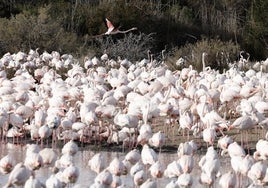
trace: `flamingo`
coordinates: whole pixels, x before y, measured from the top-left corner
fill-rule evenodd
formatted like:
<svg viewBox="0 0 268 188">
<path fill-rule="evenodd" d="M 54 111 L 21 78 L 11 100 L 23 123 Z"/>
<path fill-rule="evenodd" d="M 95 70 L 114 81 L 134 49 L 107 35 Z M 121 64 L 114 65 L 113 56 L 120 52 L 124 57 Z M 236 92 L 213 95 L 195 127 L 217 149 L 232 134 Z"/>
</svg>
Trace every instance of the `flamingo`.
<svg viewBox="0 0 268 188">
<path fill-rule="evenodd" d="M 102 153 L 98 153 L 96 154 L 88 161 L 88 165 L 91 169 L 92 170 L 98 174 L 103 170 L 104 170 L 105 166 L 103 155 Z"/>
<path fill-rule="evenodd" d="M 141 154 L 140 154 L 139 150 L 135 149 L 133 149 L 127 153 L 125 157 L 125 160 L 129 161 L 132 165 L 136 164 L 141 158 Z"/>
<path fill-rule="evenodd" d="M 26 156 L 27 156 L 33 153 L 37 153 L 41 150 L 40 149 L 39 145 L 35 144 L 27 144 L 26 147 Z"/>
<path fill-rule="evenodd" d="M 41 141 L 41 147 L 43 147 L 44 138 L 45 139 L 47 139 L 47 144 L 48 142 L 48 138 L 52 135 L 52 131 L 48 126 L 47 124 L 46 124 L 42 126 L 38 129 L 38 133 L 40 137 Z"/>
<path fill-rule="evenodd" d="M 77 167 L 72 164 L 71 165 L 64 169 L 62 173 L 62 175 L 63 179 L 66 184 L 71 183 L 75 183 L 78 179 L 79 175 L 79 171 L 78 167 Z"/>
<path fill-rule="evenodd" d="M 74 159 L 73 156 L 72 156 L 68 154 L 63 154 L 65 155 L 62 155 L 59 159 L 55 161 L 55 166 L 54 164 L 55 170 L 63 168 L 66 168 L 74 163 Z"/>
<path fill-rule="evenodd" d="M 32 171 L 21 162 L 17 164 L 16 165 L 11 172 L 8 178 L 8 181 L 4 187 L 7 188 L 13 186 L 23 186 L 30 176 L 31 176 L 32 172 Z"/>
<path fill-rule="evenodd" d="M 57 178 L 55 174 L 52 174 L 46 181 L 45 183 L 46 187 L 60 188 L 63 187 L 63 183 Z"/>
<path fill-rule="evenodd" d="M 151 125 L 150 125 L 146 123 L 145 123 L 141 125 L 139 130 L 139 134 L 137 138 L 137 143 L 142 144 L 140 145 L 148 144 L 149 140 L 152 136 L 153 134 L 152 130 Z"/>
<path fill-rule="evenodd" d="M 137 30 L 137 27 L 134 27 L 130 29 L 122 31 L 123 30 L 119 30 L 119 27 L 115 27 L 112 23 L 111 21 L 106 18 L 105 17 L 106 25 L 108 29 L 105 33 L 93 36 L 93 37 L 97 37 L 105 35 L 111 35 L 121 33 L 127 33 L 134 30 Z"/>
<path fill-rule="evenodd" d="M 170 163 L 167 166 L 167 167 L 164 172 L 164 176 L 169 178 L 178 177 L 183 173 L 182 168 L 179 163 L 180 162 L 174 161 Z"/>
<path fill-rule="evenodd" d="M 162 178 L 162 177 L 164 173 L 164 165 L 158 161 L 157 162 L 151 165 L 149 169 L 150 172 L 152 177 L 155 178 Z"/>
<path fill-rule="evenodd" d="M 43 160 L 43 164 L 46 165 L 54 165 L 54 164 L 57 159 L 57 153 L 53 150 L 55 149 L 49 148 L 45 148 L 39 151 L 39 155 L 41 156 Z"/>
<path fill-rule="evenodd" d="M 223 157 L 224 153 L 226 153 L 229 145 L 234 142 L 232 138 L 230 136 L 226 135 L 221 137 L 220 137 L 218 141 L 218 147 L 222 150 L 221 153 L 221 154 Z"/>
<path fill-rule="evenodd" d="M 234 142 L 229 145 L 227 150 L 231 158 L 234 157 L 238 157 L 236 156 L 240 157 L 244 157 L 246 155 L 245 150 L 236 142 Z"/>
<path fill-rule="evenodd" d="M 114 188 L 118 187 L 123 186 L 125 185 L 122 185 L 122 181 L 120 177 L 121 176 L 112 175 L 112 180 L 111 187 Z"/>
<path fill-rule="evenodd" d="M 189 139 L 189 131 L 191 128 L 193 124 L 193 118 L 192 114 L 188 111 L 187 110 L 183 112 L 181 112 L 179 119 L 179 129 L 183 129 L 183 138 L 184 136 L 184 130 L 187 129 L 187 139 Z"/>
<path fill-rule="evenodd" d="M 256 160 L 266 160 L 268 155 L 268 141 L 266 140 L 260 139 L 256 144 L 256 150 L 253 155 L 253 156 L 255 159 Z"/>
<path fill-rule="evenodd" d="M 157 163 L 158 157 L 155 151 L 146 144 L 145 145 L 144 144 L 141 152 L 141 156 L 142 162 L 146 165 L 151 165 L 155 163 L 156 161 Z"/>
<path fill-rule="evenodd" d="M 203 130 L 203 140 L 207 143 L 207 147 L 209 143 L 209 145 L 213 145 L 213 144 L 216 138 L 217 137 L 215 128 L 213 127 L 209 127 Z"/>
<path fill-rule="evenodd" d="M 156 181 L 152 180 L 154 179 L 149 178 L 139 187 L 142 188 L 157 188 L 157 185 Z"/>
<path fill-rule="evenodd" d="M 246 177 L 248 173 L 248 172 L 252 166 L 255 162 L 254 158 L 250 155 L 248 153 L 242 160 L 240 166 L 240 170 L 241 174 L 245 176 Z"/>
<path fill-rule="evenodd" d="M 79 148 L 78 147 L 76 143 L 72 140 L 68 141 L 63 147 L 62 150 L 62 154 L 69 154 L 73 156 L 77 153 Z"/>
<path fill-rule="evenodd" d="M 149 145 L 157 148 L 160 148 L 159 154 L 161 151 L 162 146 L 165 144 L 165 134 L 163 132 L 159 131 L 158 132 L 153 134 L 151 138 L 149 140 Z"/>
<path fill-rule="evenodd" d="M 139 171 L 144 171 L 144 165 L 141 160 L 139 161 L 130 168 L 130 175 L 133 176 Z"/>
<path fill-rule="evenodd" d="M 230 125 L 229 129 L 235 128 L 240 130 L 241 132 L 241 144 L 243 147 L 244 143 L 243 136 L 243 131 L 245 131 L 254 127 L 254 125 L 255 127 L 257 123 L 252 117 L 252 116 L 251 116 L 246 115 L 242 116 L 238 118 Z M 248 142 L 246 139 L 246 143 L 248 146 Z"/>
<path fill-rule="evenodd" d="M 179 160 L 178 160 L 184 174 L 185 173 L 191 173 L 192 169 L 193 171 L 194 165 L 194 160 L 193 156 L 189 155 L 184 155 L 180 157 Z"/>
<path fill-rule="evenodd" d="M 139 170 L 139 171 L 135 173 L 133 179 L 134 179 L 134 183 L 136 186 L 140 186 L 141 185 L 145 182 L 147 177 L 145 171 L 143 170 Z"/>
<path fill-rule="evenodd" d="M 202 171 L 201 176 L 201 182 L 210 185 L 208 186 L 212 186 L 215 181 L 216 177 L 220 176 L 219 175 L 220 163 L 220 161 L 217 157 L 216 159 L 210 160 L 206 160 L 206 161 L 201 168 Z"/>
<path fill-rule="evenodd" d="M 202 169 L 202 166 L 207 162 L 212 161 L 216 159 L 218 159 L 218 155 L 214 148 L 212 147 L 214 146 L 210 146 L 207 150 L 206 154 L 201 158 L 198 164 Z"/>
<path fill-rule="evenodd" d="M 248 176 L 253 182 L 253 183 L 257 184 L 261 184 L 260 183 L 264 178 L 266 174 L 267 166 L 263 161 L 259 161 L 253 164 L 248 172 Z"/>
<path fill-rule="evenodd" d="M 118 176 L 125 174 L 124 169 L 125 171 L 125 167 L 122 161 L 120 161 L 116 156 L 111 162 L 108 167 L 109 170 L 113 175 Z"/>
<path fill-rule="evenodd" d="M 43 159 L 40 155 L 39 153 L 30 153 L 32 154 L 28 154 L 25 159 L 24 163 L 28 168 L 32 170 L 36 170 L 40 169 L 43 165 Z"/>
<path fill-rule="evenodd" d="M 177 152 L 179 158 L 184 155 L 193 155 L 194 153 L 197 149 L 197 147 L 193 140 L 190 140 L 192 141 L 181 143 L 180 142 Z"/>
<path fill-rule="evenodd" d="M 39 179 L 35 178 L 33 177 L 35 176 L 30 176 L 29 178 L 25 183 L 24 188 L 45 188 L 45 184 L 44 186 Z"/>
<path fill-rule="evenodd" d="M 1 157 L 0 164 L 0 171 L 2 174 L 6 174 L 10 173 L 15 165 L 13 157 L 11 154 L 7 154 L 7 155 L 2 158 Z"/>
<path fill-rule="evenodd" d="M 95 177 L 95 182 L 97 182 L 105 186 L 107 186 L 111 185 L 111 184 L 113 180 L 113 178 L 111 172 L 107 169 L 106 169 L 102 171 Z"/>
<path fill-rule="evenodd" d="M 234 187 L 232 188 L 236 187 L 236 175 L 232 172 L 234 171 L 229 171 L 225 173 L 220 177 L 219 184 L 221 187 L 222 188 L 227 188 Z"/>
<path fill-rule="evenodd" d="M 191 187 L 193 183 L 194 180 L 191 174 L 187 173 L 184 173 L 182 174 L 178 177 L 177 182 L 180 187 L 186 187 L 184 188 L 188 187 Z"/>
</svg>

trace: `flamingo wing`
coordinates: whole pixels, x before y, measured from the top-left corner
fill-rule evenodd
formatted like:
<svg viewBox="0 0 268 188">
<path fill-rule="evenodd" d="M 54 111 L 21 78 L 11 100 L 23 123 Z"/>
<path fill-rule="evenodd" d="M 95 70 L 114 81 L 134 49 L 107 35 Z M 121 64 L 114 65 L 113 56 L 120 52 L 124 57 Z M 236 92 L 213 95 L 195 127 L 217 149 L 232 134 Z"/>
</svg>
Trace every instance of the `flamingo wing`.
<svg viewBox="0 0 268 188">
<path fill-rule="evenodd" d="M 106 24 L 108 28 L 108 32 L 107 30 L 106 34 L 110 34 L 114 29 L 115 28 L 112 23 L 113 22 L 109 21 L 106 17 Z"/>
</svg>

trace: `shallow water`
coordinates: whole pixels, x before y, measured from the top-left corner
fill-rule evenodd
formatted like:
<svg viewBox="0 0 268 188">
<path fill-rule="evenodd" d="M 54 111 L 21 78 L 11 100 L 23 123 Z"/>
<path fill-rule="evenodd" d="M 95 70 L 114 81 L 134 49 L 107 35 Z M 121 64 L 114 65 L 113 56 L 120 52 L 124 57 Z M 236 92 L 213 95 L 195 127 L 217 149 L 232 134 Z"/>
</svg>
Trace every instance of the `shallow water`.
<svg viewBox="0 0 268 188">
<path fill-rule="evenodd" d="M 89 160 L 93 155 L 100 151 L 94 151 L 90 149 L 82 148 L 75 156 L 75 164 L 79 169 L 80 174 L 78 179 L 77 184 L 84 185 L 88 187 L 94 183 L 94 178 L 96 177 L 96 173 L 91 170 L 87 165 Z M 1 145 L 0 155 L 0 159 L 7 154 L 10 153 L 14 155 L 16 162 L 20 162 L 24 160 L 26 150 L 26 146 L 14 145 L 9 143 Z M 198 180 L 201 172 L 198 163 L 203 154 L 195 154 L 194 158 L 195 162 L 195 167 L 191 173 L 194 178 L 194 187 L 207 187 L 200 184 Z M 177 153 L 162 153 L 157 156 L 159 160 L 165 167 L 171 162 L 178 159 Z M 110 161 L 112 161 L 115 157 L 119 157 L 119 159 L 123 159 L 126 153 L 121 152 L 101 151 L 104 155 L 106 166 L 108 166 Z M 43 167 L 36 171 L 36 176 L 41 182 L 45 183 L 46 179 L 51 175 L 51 169 Z M 121 176 L 122 183 L 127 187 L 135 187 L 134 185 L 133 178 L 129 175 Z M 229 161 L 229 158 L 221 158 L 221 173 L 226 172 L 231 169 Z M 166 178 L 164 177 L 157 180 L 158 187 L 164 187 L 173 179 Z M 6 183 L 8 179 L 8 175 L 0 175 L 0 188 Z M 216 181 L 215 187 L 219 187 L 218 186 Z M 56 150 L 60 153 L 60 149 Z"/>
</svg>

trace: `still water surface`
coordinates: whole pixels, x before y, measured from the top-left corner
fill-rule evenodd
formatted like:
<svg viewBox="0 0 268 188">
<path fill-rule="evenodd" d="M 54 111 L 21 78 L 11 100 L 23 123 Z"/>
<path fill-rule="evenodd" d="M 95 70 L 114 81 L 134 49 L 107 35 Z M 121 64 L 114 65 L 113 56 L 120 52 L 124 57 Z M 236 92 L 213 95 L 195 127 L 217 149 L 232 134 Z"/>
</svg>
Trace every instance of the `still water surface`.
<svg viewBox="0 0 268 188">
<path fill-rule="evenodd" d="M 93 157 L 93 155 L 100 151 L 94 151 L 89 149 L 83 148 L 75 155 L 75 164 L 79 169 L 80 174 L 77 183 L 78 184 L 88 187 L 94 183 L 94 178 L 96 177 L 96 173 L 91 170 L 87 165 L 89 160 Z M 16 162 L 24 161 L 25 157 L 26 150 L 26 146 L 15 145 L 11 144 L 4 144 L 0 146 L 0 158 L 11 152 L 15 158 Z M 194 187 L 207 187 L 200 184 L 198 180 L 201 172 L 198 163 L 203 154 L 195 154 L 194 158 L 195 162 L 195 167 L 191 173 L 194 178 Z M 101 151 L 104 154 L 106 166 L 108 166 L 111 161 L 116 157 L 123 160 L 126 153 L 121 152 Z M 178 159 L 177 153 L 163 153 L 159 154 L 158 158 L 160 162 L 166 166 L 173 161 Z M 36 171 L 36 176 L 41 182 L 45 183 L 46 179 L 51 175 L 51 170 L 44 167 Z M 122 183 L 127 187 L 135 187 L 134 184 L 133 179 L 130 175 L 121 176 Z M 229 162 L 229 159 L 221 158 L 221 171 L 222 173 L 226 172 L 231 169 Z M 157 180 L 157 187 L 165 187 L 171 180 L 171 179 L 163 177 Z M 0 188 L 8 181 L 8 175 L 4 175 L 0 174 Z M 57 149 L 58 153 L 61 153 L 60 149 Z"/>
</svg>

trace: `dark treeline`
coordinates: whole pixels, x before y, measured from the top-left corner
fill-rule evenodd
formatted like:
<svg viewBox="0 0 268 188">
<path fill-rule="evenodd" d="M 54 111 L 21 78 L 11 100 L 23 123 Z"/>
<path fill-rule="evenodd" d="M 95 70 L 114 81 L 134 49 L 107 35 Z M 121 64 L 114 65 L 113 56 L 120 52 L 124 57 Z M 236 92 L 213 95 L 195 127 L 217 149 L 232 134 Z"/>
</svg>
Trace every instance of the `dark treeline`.
<svg viewBox="0 0 268 188">
<path fill-rule="evenodd" d="M 20 50 L 28 51 L 30 48 L 51 51 L 55 50 L 64 53 L 72 53 L 76 55 L 80 55 L 87 54 L 91 51 L 100 52 L 108 49 L 102 45 L 105 41 L 106 36 L 100 39 L 90 37 L 105 32 L 106 28 L 104 20 L 106 17 L 113 21 L 115 25 L 119 25 L 124 29 L 130 28 L 135 26 L 139 29 L 131 34 L 141 36 L 138 40 L 142 41 L 142 37 L 147 36 L 144 40 L 150 40 L 147 45 L 142 43 L 144 50 L 143 54 L 146 55 L 145 47 L 155 52 L 161 52 L 164 48 L 166 51 L 177 49 L 188 44 L 194 44 L 204 39 L 217 41 L 230 42 L 234 45 L 239 46 L 237 50 L 243 50 L 249 53 L 252 60 L 260 60 L 266 58 L 268 49 L 267 41 L 268 37 L 268 1 L 266 0 L 196 0 L 79 0 L 2 0 L 0 3 L 0 54 L 2 55 L 7 52 L 16 52 Z M 121 40 L 123 36 L 117 35 L 107 41 Z M 136 44 L 135 48 L 140 47 Z"/>
</svg>

